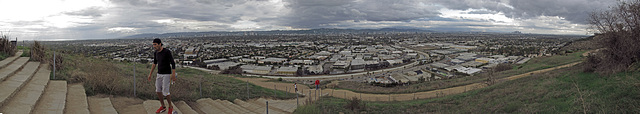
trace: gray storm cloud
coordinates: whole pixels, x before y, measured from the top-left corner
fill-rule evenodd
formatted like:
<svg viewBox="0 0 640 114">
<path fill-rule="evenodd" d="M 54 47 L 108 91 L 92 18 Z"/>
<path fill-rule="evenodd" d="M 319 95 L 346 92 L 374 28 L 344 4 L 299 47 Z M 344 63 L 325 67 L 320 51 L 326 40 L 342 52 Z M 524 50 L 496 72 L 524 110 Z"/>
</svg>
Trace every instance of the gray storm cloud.
<svg viewBox="0 0 640 114">
<path fill-rule="evenodd" d="M 316 0 L 285 0 L 289 4 L 286 6 L 292 10 L 280 20 L 280 24 L 288 26 L 307 28 L 312 28 L 317 27 L 320 25 L 333 23 L 343 21 L 351 21 L 349 20 L 358 21 L 364 20 L 371 21 L 408 21 L 421 18 L 438 16 L 440 7 L 429 3 L 430 2 L 423 2 L 419 0 L 401 0 L 397 1 L 381 0 L 324 0 L 320 1 Z"/>
<path fill-rule="evenodd" d="M 63 37 L 119 37 L 132 34 L 121 34 L 108 31 L 109 28 L 122 27 L 135 28 L 135 33 L 155 33 L 201 31 L 227 31 L 252 30 L 295 29 L 328 28 L 334 27 L 345 28 L 387 27 L 400 26 L 432 29 L 438 27 L 448 29 L 468 30 L 481 24 L 483 28 L 499 27 L 491 24 L 492 19 L 482 20 L 489 24 L 482 24 L 476 20 L 456 19 L 441 17 L 441 9 L 467 10 L 474 9 L 467 14 L 494 14 L 503 13 L 506 17 L 519 20 L 537 19 L 541 16 L 558 16 L 571 23 L 584 25 L 590 12 L 607 8 L 617 2 L 612 0 L 109 0 L 110 7 L 91 7 L 77 11 L 63 12 L 57 15 L 79 16 L 92 19 L 92 22 L 76 22 L 81 25 L 68 28 L 30 28 L 24 29 L 31 32 L 44 31 L 62 31 L 66 33 Z M 572 28 L 564 26 L 569 23 L 559 22 L 544 22 L 552 24 L 545 26 L 539 25 L 540 21 L 521 22 L 518 27 L 532 27 L 538 29 L 553 29 L 557 27 Z M 46 24 L 46 22 L 37 20 L 29 22 L 20 21 L 10 22 L 3 22 L 7 25 L 24 26 L 36 24 Z M 165 20 L 167 19 L 178 22 L 184 22 L 188 24 L 174 24 L 158 23 L 153 20 Z M 449 25 L 435 24 L 428 21 L 445 22 Z M 379 25 L 366 25 L 368 24 L 381 24 Z"/>
<path fill-rule="evenodd" d="M 469 13 L 476 14 L 495 14 L 500 12 L 504 13 L 507 17 L 514 18 L 529 19 L 541 16 L 558 16 L 573 23 L 586 24 L 586 20 L 590 12 L 601 9 L 606 8 L 616 2 L 609 0 L 396 0 L 320 0 L 284 0 L 288 3 L 287 7 L 291 9 L 289 13 L 281 19 L 280 25 L 307 28 L 312 28 L 341 21 L 347 21 L 351 20 L 358 21 L 364 20 L 371 21 L 406 21 L 424 18 L 438 17 L 438 10 L 442 8 L 462 10 L 473 9 L 488 9 L 485 11 L 475 11 Z"/>
</svg>

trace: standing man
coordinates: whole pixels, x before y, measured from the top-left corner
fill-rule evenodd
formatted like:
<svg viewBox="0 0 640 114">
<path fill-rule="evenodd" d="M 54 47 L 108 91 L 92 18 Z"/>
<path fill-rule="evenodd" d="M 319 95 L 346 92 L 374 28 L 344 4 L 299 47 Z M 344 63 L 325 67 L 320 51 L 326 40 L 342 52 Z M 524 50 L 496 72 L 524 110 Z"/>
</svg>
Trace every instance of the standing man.
<svg viewBox="0 0 640 114">
<path fill-rule="evenodd" d="M 316 89 L 317 90 L 318 90 L 320 82 L 321 81 L 317 80 L 315 81 Z"/>
<path fill-rule="evenodd" d="M 162 47 L 162 43 L 160 39 L 157 38 L 153 40 L 153 47 L 155 50 L 154 55 L 154 59 L 148 79 L 150 82 L 152 74 L 158 64 L 158 70 L 155 85 L 157 94 L 160 100 L 161 106 L 155 113 L 161 113 L 167 110 L 164 103 L 164 97 L 166 97 L 169 109 L 169 114 L 172 114 L 173 108 L 171 103 L 170 90 L 170 80 L 176 81 L 175 74 L 175 63 L 172 56 L 171 51 L 167 49 Z"/>
<path fill-rule="evenodd" d="M 298 89 L 297 88 L 297 83 L 294 83 L 295 92 L 297 93 Z"/>
</svg>

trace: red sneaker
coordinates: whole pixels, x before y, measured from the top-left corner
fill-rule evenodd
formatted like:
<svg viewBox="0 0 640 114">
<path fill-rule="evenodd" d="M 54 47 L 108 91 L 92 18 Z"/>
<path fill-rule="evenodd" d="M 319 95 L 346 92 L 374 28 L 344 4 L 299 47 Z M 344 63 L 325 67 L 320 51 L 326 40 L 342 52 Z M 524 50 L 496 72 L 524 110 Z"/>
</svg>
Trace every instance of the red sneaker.
<svg viewBox="0 0 640 114">
<path fill-rule="evenodd" d="M 173 114 L 173 108 L 171 107 L 170 106 L 168 114 Z"/>
<path fill-rule="evenodd" d="M 166 108 L 165 107 L 161 107 L 155 112 L 157 113 L 161 113 L 166 111 Z M 171 110 L 171 109 L 170 108 L 170 110 Z"/>
</svg>

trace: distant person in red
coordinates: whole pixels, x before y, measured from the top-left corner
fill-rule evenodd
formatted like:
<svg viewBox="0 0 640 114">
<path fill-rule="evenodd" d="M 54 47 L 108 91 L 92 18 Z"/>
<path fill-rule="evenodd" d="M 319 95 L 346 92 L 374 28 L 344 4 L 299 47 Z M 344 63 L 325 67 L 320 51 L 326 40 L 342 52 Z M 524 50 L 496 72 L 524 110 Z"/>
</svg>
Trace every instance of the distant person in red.
<svg viewBox="0 0 640 114">
<path fill-rule="evenodd" d="M 171 99 L 169 90 L 170 86 L 170 80 L 176 81 L 175 74 L 176 74 L 175 67 L 175 63 L 172 56 L 171 51 L 167 49 L 162 47 L 162 43 L 160 39 L 157 38 L 153 40 L 153 48 L 155 49 L 153 63 L 148 79 L 150 82 L 152 74 L 158 64 L 158 70 L 155 85 L 157 94 L 160 100 L 161 106 L 155 113 L 161 113 L 167 110 L 164 103 L 164 97 L 166 97 L 169 109 L 169 114 L 173 114 L 173 108 L 171 103 Z"/>
<path fill-rule="evenodd" d="M 317 80 L 315 81 L 316 89 L 317 90 L 318 90 L 320 82 L 321 81 Z"/>
</svg>

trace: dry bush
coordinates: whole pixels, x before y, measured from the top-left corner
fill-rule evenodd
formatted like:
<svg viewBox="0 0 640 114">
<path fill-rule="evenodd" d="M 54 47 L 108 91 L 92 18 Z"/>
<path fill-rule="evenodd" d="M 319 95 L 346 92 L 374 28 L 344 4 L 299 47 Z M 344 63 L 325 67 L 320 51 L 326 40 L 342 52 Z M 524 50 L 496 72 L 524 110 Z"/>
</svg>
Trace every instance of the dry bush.
<svg viewBox="0 0 640 114">
<path fill-rule="evenodd" d="M 31 51 L 31 60 L 45 62 L 46 60 L 45 48 L 40 42 L 36 41 L 35 40 L 34 45 L 33 43 L 30 53 Z"/>
<path fill-rule="evenodd" d="M 600 61 L 598 57 L 594 56 L 588 56 L 583 66 L 583 71 L 586 72 L 592 72 L 596 71 L 597 67 L 598 68 L 597 64 L 601 62 Z"/>
<path fill-rule="evenodd" d="M 635 63 L 640 61 L 640 35 L 640 0 L 632 0 L 628 1 L 622 1 L 618 4 L 609 10 L 592 13 L 589 20 L 591 30 L 594 30 L 597 34 L 595 38 L 596 42 L 603 47 L 596 55 L 598 61 L 588 60 L 585 62 L 598 62 L 596 63 L 587 63 L 591 64 L 597 68 L 592 69 L 598 73 L 607 75 L 623 71 L 628 71 L 630 66 Z M 590 69 L 585 69 L 585 71 L 592 70 Z"/>
<path fill-rule="evenodd" d="M 364 104 L 359 98 L 355 97 L 354 97 L 350 100 L 349 100 L 347 104 L 346 103 L 344 107 L 350 110 L 354 111 L 358 111 L 365 108 Z"/>
<path fill-rule="evenodd" d="M 509 70 L 513 68 L 512 64 L 504 63 L 500 63 L 502 64 L 499 64 L 492 69 L 496 72 L 499 72 Z"/>
<path fill-rule="evenodd" d="M 60 52 L 55 53 L 55 67 L 53 63 L 54 61 L 54 57 L 53 53 L 47 53 L 46 47 L 39 42 L 37 41 L 35 41 L 32 45 L 31 52 L 30 50 L 31 56 L 31 60 L 36 61 L 42 62 L 44 63 L 48 63 L 51 69 L 52 68 L 56 67 L 54 68 L 58 70 L 62 69 L 64 61 L 63 56 L 64 58 L 64 53 L 60 53 Z"/>
<path fill-rule="evenodd" d="M 74 70 L 69 73 L 69 77 L 66 80 L 70 83 L 77 83 L 86 81 L 87 77 L 89 74 L 85 72 L 80 71 L 79 69 L 76 69 Z"/>
<path fill-rule="evenodd" d="M 0 39 L 0 52 L 7 54 L 10 56 L 16 55 L 15 54 L 16 47 L 13 47 L 9 40 L 8 38 L 7 40 L 7 37 L 3 35 Z"/>
</svg>

